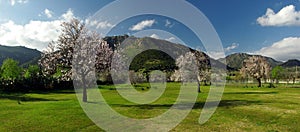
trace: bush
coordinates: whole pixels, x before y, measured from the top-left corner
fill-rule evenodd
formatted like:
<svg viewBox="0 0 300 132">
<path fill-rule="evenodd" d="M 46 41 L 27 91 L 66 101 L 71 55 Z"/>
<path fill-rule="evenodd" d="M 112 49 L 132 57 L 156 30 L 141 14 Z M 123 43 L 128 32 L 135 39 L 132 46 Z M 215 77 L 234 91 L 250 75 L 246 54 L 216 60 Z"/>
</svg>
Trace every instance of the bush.
<svg viewBox="0 0 300 132">
<path fill-rule="evenodd" d="M 71 81 L 57 81 L 57 80 L 53 78 L 41 77 L 37 77 L 33 78 L 23 78 L 15 80 L 14 81 L 10 80 L 1 79 L 0 87 L 0 91 L 5 92 L 21 92 L 21 93 L 33 91 L 45 91 L 58 90 L 69 89 L 73 89 L 73 82 Z"/>
</svg>

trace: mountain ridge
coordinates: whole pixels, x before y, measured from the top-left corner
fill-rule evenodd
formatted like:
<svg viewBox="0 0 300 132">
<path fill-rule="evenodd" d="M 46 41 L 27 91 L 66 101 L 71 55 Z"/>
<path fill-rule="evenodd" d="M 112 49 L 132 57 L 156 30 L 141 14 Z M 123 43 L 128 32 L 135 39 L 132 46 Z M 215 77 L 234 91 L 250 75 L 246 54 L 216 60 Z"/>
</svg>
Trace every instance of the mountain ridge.
<svg viewBox="0 0 300 132">
<path fill-rule="evenodd" d="M 128 50 L 133 53 L 138 52 L 139 48 L 146 49 L 156 47 L 154 48 L 162 49 L 162 48 L 166 50 L 166 52 L 170 53 L 177 57 L 181 52 L 182 49 L 189 50 L 193 52 L 196 50 L 181 44 L 174 43 L 164 40 L 147 37 L 140 38 L 131 36 L 108 36 L 103 39 L 109 42 L 108 43 L 114 50 L 118 46 L 125 44 L 134 43 L 133 47 Z M 224 61 L 226 60 L 226 66 L 229 71 L 234 71 L 239 70 L 242 66 L 244 60 L 252 56 L 261 56 L 267 59 L 267 60 L 271 65 L 273 67 L 277 66 L 277 65 L 285 67 L 300 66 L 300 60 L 292 59 L 286 62 L 278 61 L 270 57 L 259 55 L 253 55 L 245 53 L 235 53 L 228 55 L 224 58 L 214 59 L 209 56 L 204 52 L 203 53 L 211 59 L 211 64 L 216 65 L 214 66 L 221 65 L 225 65 Z M 42 52 L 35 49 L 31 49 L 23 46 L 5 46 L 0 44 L 0 65 L 2 65 L 3 60 L 7 58 L 11 58 L 19 61 L 21 66 L 26 66 L 30 64 L 37 64 L 37 63 L 41 56 Z M 141 45 L 142 42 L 147 44 Z"/>
<path fill-rule="evenodd" d="M 242 67 L 243 63 L 244 60 L 249 58 L 250 57 L 255 56 L 259 56 L 264 58 L 270 63 L 271 67 L 274 67 L 283 63 L 284 62 L 278 61 L 270 57 L 268 57 L 260 55 L 253 55 L 245 53 L 235 53 L 228 55 L 224 58 L 217 59 L 219 60 L 219 61 L 224 63 L 225 59 L 226 61 L 227 66 L 232 68 L 236 70 L 238 70 Z"/>
<path fill-rule="evenodd" d="M 10 58 L 19 61 L 19 65 L 23 67 L 26 67 L 31 64 L 37 64 L 38 61 L 41 56 L 41 52 L 35 49 L 31 49 L 23 46 L 10 46 L 0 45 L 0 66 L 1 66 L 4 60 L 8 58 Z"/>
<path fill-rule="evenodd" d="M 300 61 L 296 59 L 292 59 L 288 60 L 287 62 L 285 62 L 279 66 L 285 67 L 289 68 L 287 67 L 293 67 L 300 66 Z"/>
</svg>

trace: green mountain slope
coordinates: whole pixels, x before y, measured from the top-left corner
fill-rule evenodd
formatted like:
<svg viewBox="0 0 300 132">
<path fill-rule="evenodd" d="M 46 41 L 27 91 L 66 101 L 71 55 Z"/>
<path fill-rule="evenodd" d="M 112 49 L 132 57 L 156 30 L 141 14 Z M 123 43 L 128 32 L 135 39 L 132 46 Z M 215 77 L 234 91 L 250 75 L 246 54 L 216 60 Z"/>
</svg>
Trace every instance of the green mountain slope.
<svg viewBox="0 0 300 132">
<path fill-rule="evenodd" d="M 21 46 L 17 46 L 13 47 L 0 45 L 0 65 L 2 65 L 3 60 L 8 59 L 6 58 L 11 58 L 15 60 L 19 61 L 20 65 L 25 67 L 30 64 L 37 64 L 38 61 L 41 55 L 41 52 L 37 50 L 33 49 L 31 49 Z"/>
<path fill-rule="evenodd" d="M 261 55 L 251 55 L 244 53 L 234 53 L 236 54 L 232 54 L 225 57 L 227 58 L 225 58 L 219 59 L 220 62 L 224 62 L 225 59 L 226 59 L 227 66 L 237 70 L 241 68 L 243 64 L 243 61 L 249 58 L 250 57 L 255 56 L 259 56 Z M 263 57 L 269 62 L 272 67 L 274 67 L 281 64 L 283 63 L 279 61 L 277 61 L 275 59 L 268 57 L 262 56 Z"/>
<path fill-rule="evenodd" d="M 144 66 L 147 66 L 147 60 L 149 60 L 158 64 L 163 70 L 164 68 L 162 67 L 170 67 L 172 70 L 174 67 L 175 59 L 179 57 L 180 55 L 184 55 L 185 53 L 190 51 L 195 52 L 195 50 L 183 45 L 174 43 L 168 41 L 157 39 L 156 39 L 149 37 L 139 38 L 133 37 L 129 37 L 123 41 L 120 46 L 124 48 L 125 47 L 126 54 L 131 57 L 135 56 L 134 60 L 131 65 L 131 68 L 135 70 Z M 227 67 L 222 63 L 209 57 L 208 55 L 202 52 L 206 59 L 210 60 L 209 66 L 213 66 L 219 68 Z M 151 50 L 147 52 L 144 51 L 147 49 L 152 49 L 152 52 Z M 140 54 L 145 54 L 143 55 L 134 56 L 139 53 Z M 156 50 L 160 50 L 158 51 L 153 51 L 153 49 Z M 164 52 L 159 52 L 162 51 Z"/>
<path fill-rule="evenodd" d="M 293 60 L 288 60 L 288 61 L 280 65 L 280 66 L 285 67 L 293 67 L 300 66 L 300 61 L 296 59 L 291 59 Z"/>
</svg>

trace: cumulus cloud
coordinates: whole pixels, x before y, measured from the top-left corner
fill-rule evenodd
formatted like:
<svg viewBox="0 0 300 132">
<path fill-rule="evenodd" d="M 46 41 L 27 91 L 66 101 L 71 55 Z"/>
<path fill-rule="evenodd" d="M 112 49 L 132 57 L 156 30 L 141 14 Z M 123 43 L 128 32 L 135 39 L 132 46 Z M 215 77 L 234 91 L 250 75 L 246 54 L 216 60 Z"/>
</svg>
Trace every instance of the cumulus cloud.
<svg viewBox="0 0 300 132">
<path fill-rule="evenodd" d="M 273 45 L 268 47 L 265 47 L 254 53 L 258 54 L 271 57 L 277 60 L 284 61 L 286 61 L 290 59 L 299 59 L 300 61 L 300 49 L 299 51 L 300 43 L 300 37 L 287 37 L 289 38 L 284 38 L 284 39 L 274 43 Z"/>
<path fill-rule="evenodd" d="M 210 52 L 205 52 L 208 56 L 214 59 L 226 58 L 225 57 L 225 56 L 224 52 L 212 51 L 208 51 Z"/>
<path fill-rule="evenodd" d="M 86 19 L 85 22 L 88 26 L 95 27 L 97 29 L 105 29 L 114 27 L 115 25 L 112 24 L 107 21 L 103 21 L 99 22 L 96 20 L 91 21 L 88 19 Z"/>
<path fill-rule="evenodd" d="M 160 38 L 157 34 L 154 34 L 150 35 L 151 38 L 160 39 Z"/>
<path fill-rule="evenodd" d="M 167 18 L 165 25 L 167 27 L 171 25 L 171 23 Z"/>
<path fill-rule="evenodd" d="M 0 44 L 11 46 L 23 46 L 31 48 L 40 50 L 41 51 L 47 47 L 48 43 L 52 41 L 53 40 L 57 40 L 58 37 L 61 33 L 61 28 L 60 24 L 64 21 L 69 21 L 63 17 L 65 14 L 70 13 L 69 11 L 64 14 L 63 14 L 61 19 L 59 19 L 51 21 L 33 21 L 33 20 L 28 23 L 23 25 L 17 24 L 13 21 L 10 20 L 7 22 L 0 24 Z M 66 18 L 75 17 L 70 15 L 68 17 L 64 17 Z"/>
<path fill-rule="evenodd" d="M 151 27 L 155 22 L 155 20 L 145 20 L 138 23 L 139 24 L 134 25 L 130 28 L 129 29 L 129 30 L 134 31 L 138 31 L 142 30 L 147 27 Z"/>
<path fill-rule="evenodd" d="M 164 40 L 166 40 L 172 42 L 176 42 L 176 38 L 175 37 L 171 37 Z"/>
<path fill-rule="evenodd" d="M 165 23 L 165 27 L 171 28 L 175 25 L 173 24 L 167 19 Z"/>
<path fill-rule="evenodd" d="M 18 0 L 17 3 L 21 4 L 25 4 L 28 3 L 28 0 Z"/>
<path fill-rule="evenodd" d="M 60 17 L 63 19 L 69 21 L 73 18 L 75 17 L 73 13 L 72 9 L 68 9 L 68 11 Z"/>
<path fill-rule="evenodd" d="M 44 11 L 44 14 L 49 18 L 51 18 L 53 16 L 53 12 L 46 8 Z"/>
<path fill-rule="evenodd" d="M 15 4 L 15 0 L 10 0 L 10 3 L 13 7 Z"/>
<path fill-rule="evenodd" d="M 153 35 L 148 36 L 152 38 L 164 40 L 175 43 L 179 43 L 175 37 L 170 37 L 168 38 L 162 37 L 156 34 L 151 34 Z"/>
<path fill-rule="evenodd" d="M 17 0 L 19 1 L 14 0 L 10 0 L 11 7 L 12 5 L 13 7 L 16 3 L 20 4 L 24 4 L 28 3 L 28 0 Z"/>
<path fill-rule="evenodd" d="M 237 43 L 232 43 L 230 46 L 225 48 L 226 53 L 227 52 L 231 52 L 230 51 L 239 47 L 239 44 Z"/>
<path fill-rule="evenodd" d="M 257 22 L 262 26 L 300 26 L 300 11 L 296 11 L 294 5 L 290 5 L 283 8 L 277 13 L 275 13 L 272 9 L 268 8 L 265 15 L 262 16 L 257 19 Z"/>
</svg>

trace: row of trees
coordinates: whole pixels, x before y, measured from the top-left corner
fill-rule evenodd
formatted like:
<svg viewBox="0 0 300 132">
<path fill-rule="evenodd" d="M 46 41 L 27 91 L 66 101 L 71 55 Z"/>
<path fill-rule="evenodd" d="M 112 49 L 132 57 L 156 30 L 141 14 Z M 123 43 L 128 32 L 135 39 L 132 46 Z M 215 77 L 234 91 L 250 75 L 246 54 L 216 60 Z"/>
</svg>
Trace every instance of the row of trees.
<svg viewBox="0 0 300 132">
<path fill-rule="evenodd" d="M 99 78 L 101 73 L 109 73 L 109 71 L 114 70 L 111 66 L 112 61 L 112 57 L 114 54 L 118 57 L 118 53 L 113 50 L 111 45 L 110 45 L 100 37 L 100 35 L 85 28 L 85 25 L 76 19 L 73 19 L 69 22 L 64 22 L 62 25 L 62 33 L 57 41 L 51 42 L 39 62 L 44 76 L 56 78 L 57 80 L 68 81 L 75 79 L 82 83 L 83 89 L 83 101 L 86 102 L 87 100 L 87 93 L 86 91 L 89 86 L 87 82 L 93 81 L 91 77 L 94 70 L 95 72 L 99 75 L 95 75 Z M 198 52 L 189 52 L 182 56 L 177 59 L 176 63 L 179 69 L 184 67 L 187 68 L 188 64 L 195 64 L 199 68 L 193 69 L 188 69 L 195 73 L 194 71 L 206 71 L 204 72 L 200 72 L 195 77 L 198 81 L 199 87 L 198 92 L 200 92 L 200 81 L 207 80 L 208 72 L 209 72 L 208 68 L 209 62 L 208 58 L 204 56 L 203 52 Z M 170 59 L 163 58 L 159 58 L 147 63 L 150 64 L 143 67 L 144 68 L 139 67 L 140 65 L 132 65 L 130 68 L 133 70 L 131 74 L 132 78 L 131 79 L 137 78 L 138 79 L 145 77 L 148 82 L 149 80 L 146 74 L 153 70 L 164 70 L 175 69 L 175 64 L 169 61 Z M 157 66 L 163 65 L 167 64 L 165 69 L 157 69 Z M 135 72 L 141 72 L 140 69 L 144 69 L 148 70 L 143 72 L 142 76 Z M 137 58 L 132 61 L 137 61 L 137 64 L 143 60 Z M 191 62 L 189 59 L 192 55 L 196 60 Z M 180 75 L 182 79 L 186 79 L 188 77 L 181 74 Z M 112 64 L 115 66 L 121 66 L 121 64 Z M 149 53 L 156 52 L 158 51 L 149 51 Z M 106 78 L 110 78 L 110 74 L 105 74 L 109 77 Z M 118 38 L 119 40 L 124 38 Z M 147 59 L 148 62 L 151 59 Z"/>
<path fill-rule="evenodd" d="M 300 77 L 299 76 L 297 72 L 298 72 L 298 67 L 290 68 L 284 68 L 281 66 L 277 66 L 273 68 L 271 72 L 272 72 L 271 75 L 272 82 L 276 82 L 274 83 L 278 84 L 280 80 L 283 80 L 287 82 L 287 83 L 292 82 L 294 84 L 296 83 L 296 79 Z"/>
<path fill-rule="evenodd" d="M 37 89 L 42 87 L 46 87 L 42 84 L 44 83 L 38 83 L 40 82 L 39 80 L 41 76 L 40 68 L 36 65 L 30 65 L 26 68 L 19 67 L 19 62 L 15 60 L 9 58 L 5 60 L 4 60 L 0 70 L 0 82 L 1 82 L 0 86 L 0 90 L 3 91 L 15 91 L 22 92 Z"/>
<path fill-rule="evenodd" d="M 279 82 L 279 80 L 283 80 L 284 79 L 287 83 L 290 81 L 294 83 L 296 82 L 296 78 L 298 78 L 297 72 L 297 68 L 296 66 L 296 71 L 295 73 L 295 69 L 289 68 L 284 68 L 280 66 L 277 66 L 272 68 L 271 66 L 265 58 L 258 56 L 253 56 L 244 61 L 243 66 L 240 70 L 240 73 L 238 73 L 235 75 L 238 80 L 247 80 L 248 78 L 252 78 L 258 81 L 258 87 L 261 87 L 262 85 L 262 81 L 263 79 L 266 83 L 268 79 L 269 80 L 270 86 L 274 87 L 274 83 L 278 84 Z"/>
<path fill-rule="evenodd" d="M 119 67 L 125 65 L 120 62 L 115 62 L 112 64 L 113 55 L 118 56 L 122 56 L 115 50 L 116 46 L 120 45 L 121 41 L 129 37 L 128 36 L 113 38 L 107 38 L 102 39 L 98 33 L 85 29 L 85 25 L 76 19 L 72 19 L 71 21 L 62 23 L 62 32 L 57 41 L 51 42 L 39 61 L 39 66 L 30 66 L 25 71 L 18 67 L 18 63 L 10 59 L 4 62 L 1 68 L 1 79 L 10 80 L 13 82 L 19 78 L 31 78 L 32 81 L 44 83 L 48 86 L 53 86 L 53 81 L 58 83 L 63 82 L 70 82 L 73 78 L 82 84 L 83 88 L 83 101 L 87 102 L 87 89 L 90 83 L 95 76 L 99 78 L 105 76 L 105 81 L 111 81 L 110 71 L 115 69 L 110 66 Z M 149 73 L 153 70 L 161 70 L 167 72 L 170 79 L 170 81 L 177 81 L 196 80 L 198 83 L 198 92 L 201 92 L 200 83 L 210 84 L 211 74 L 211 66 L 209 57 L 202 52 L 198 51 L 194 51 L 188 52 L 172 61 L 172 58 L 166 54 L 160 52 L 160 51 L 151 50 L 140 57 L 135 58 L 130 68 L 130 80 L 133 82 L 138 82 L 149 81 Z M 271 72 L 271 67 L 263 57 L 251 57 L 244 62 L 244 65 L 240 72 L 243 78 L 252 77 L 256 79 L 261 87 L 261 80 L 269 78 L 273 75 L 272 78 L 276 79 L 281 70 L 277 68 L 272 69 L 275 72 Z M 160 54 L 160 56 L 156 56 L 153 58 L 149 58 L 148 54 Z M 108 44 L 107 41 L 114 42 L 118 44 Z M 92 73 L 98 73 L 95 75 Z"/>
</svg>

